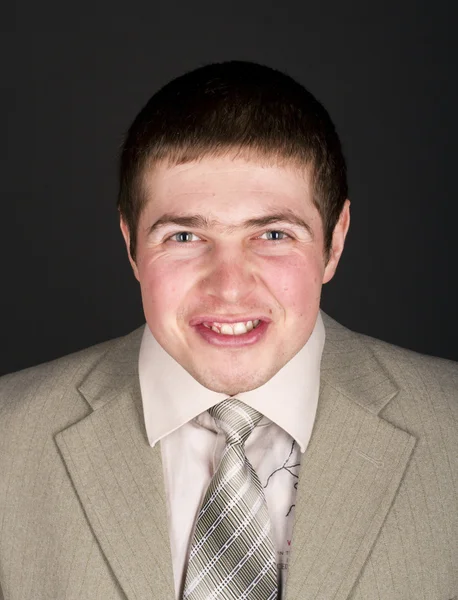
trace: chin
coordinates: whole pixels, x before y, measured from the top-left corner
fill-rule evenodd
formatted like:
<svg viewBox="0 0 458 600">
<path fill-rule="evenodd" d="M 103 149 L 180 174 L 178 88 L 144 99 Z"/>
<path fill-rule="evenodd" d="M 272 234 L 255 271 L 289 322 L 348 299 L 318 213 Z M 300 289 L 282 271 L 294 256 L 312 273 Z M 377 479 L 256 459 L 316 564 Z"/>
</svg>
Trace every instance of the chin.
<svg viewBox="0 0 458 600">
<path fill-rule="evenodd" d="M 268 376 L 264 377 L 260 377 L 258 372 L 255 378 L 252 373 L 240 375 L 229 378 L 226 376 L 218 377 L 218 375 L 206 373 L 202 378 L 197 380 L 203 385 L 214 392 L 222 393 L 228 396 L 235 396 L 238 394 L 250 391 L 259 387 L 268 381 L 271 378 Z"/>
</svg>

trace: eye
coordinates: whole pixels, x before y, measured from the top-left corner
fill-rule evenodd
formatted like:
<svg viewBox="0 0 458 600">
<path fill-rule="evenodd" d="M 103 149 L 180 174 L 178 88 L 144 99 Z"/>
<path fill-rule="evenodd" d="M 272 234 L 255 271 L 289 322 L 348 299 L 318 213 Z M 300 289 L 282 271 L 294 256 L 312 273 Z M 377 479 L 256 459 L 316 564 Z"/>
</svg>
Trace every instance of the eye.
<svg viewBox="0 0 458 600">
<path fill-rule="evenodd" d="M 280 241 L 284 239 L 289 238 L 290 236 L 284 232 L 279 230 L 271 230 L 266 232 L 259 237 L 262 239 L 266 239 L 270 241 Z M 263 237 L 266 236 L 268 237 Z"/>
<path fill-rule="evenodd" d="M 170 240 L 179 243 L 185 243 L 192 242 L 198 240 L 200 240 L 200 238 L 191 232 L 183 231 L 174 234 L 167 239 L 168 242 Z"/>
</svg>

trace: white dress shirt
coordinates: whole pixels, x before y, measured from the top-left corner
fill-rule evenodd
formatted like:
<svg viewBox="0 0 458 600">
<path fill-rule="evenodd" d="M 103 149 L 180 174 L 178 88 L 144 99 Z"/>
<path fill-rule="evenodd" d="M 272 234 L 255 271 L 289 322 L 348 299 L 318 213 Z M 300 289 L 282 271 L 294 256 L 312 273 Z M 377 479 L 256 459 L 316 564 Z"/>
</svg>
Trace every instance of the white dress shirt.
<svg viewBox="0 0 458 600">
<path fill-rule="evenodd" d="M 224 434 L 219 430 L 207 410 L 227 397 L 202 386 L 160 346 L 146 325 L 139 354 L 139 375 L 145 422 L 149 443 L 153 448 L 160 440 L 166 494 L 172 559 L 176 596 L 180 599 L 185 578 L 188 554 L 197 514 L 209 483 L 219 463 L 225 444 Z M 279 371 L 267 382 L 255 390 L 238 394 L 238 399 L 265 415 L 247 440 L 245 447 L 247 457 L 256 471 L 264 488 L 266 500 L 272 524 L 273 539 L 277 552 L 281 587 L 283 591 L 288 565 L 300 455 L 308 445 L 315 418 L 319 392 L 321 358 L 325 337 L 323 321 L 319 313 L 313 332 L 305 346 Z"/>
</svg>

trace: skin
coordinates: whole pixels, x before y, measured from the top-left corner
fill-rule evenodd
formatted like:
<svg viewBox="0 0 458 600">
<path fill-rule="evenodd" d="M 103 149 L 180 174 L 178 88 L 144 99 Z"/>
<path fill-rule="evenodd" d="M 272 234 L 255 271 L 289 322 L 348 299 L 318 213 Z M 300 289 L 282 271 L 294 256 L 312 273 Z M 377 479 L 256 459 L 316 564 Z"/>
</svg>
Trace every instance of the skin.
<svg viewBox="0 0 458 600">
<path fill-rule="evenodd" d="M 258 161 L 225 156 L 172 166 L 161 163 L 145 174 L 144 184 L 148 200 L 139 220 L 136 261 L 129 257 L 135 276 L 140 284 L 145 317 L 151 332 L 163 348 L 200 383 L 209 389 L 232 396 L 261 386 L 277 373 L 304 345 L 312 333 L 319 310 L 322 285 L 333 277 L 343 250 L 350 220 L 349 203 L 347 199 L 334 231 L 330 255 L 326 263 L 322 220 L 313 203 L 309 172 L 294 166 L 276 165 L 265 166 Z M 217 316 L 219 321 L 231 321 L 264 316 L 269 323 L 264 334 L 253 344 L 236 347 L 223 347 L 210 343 L 201 336 L 194 324 L 203 315 Z M 265 225 L 241 226 L 246 221 L 281 213 L 293 214 L 305 223 L 306 227 L 286 222 L 276 222 Z M 171 214 L 187 217 L 201 215 L 208 223 L 167 224 L 151 229 L 157 221 Z M 129 252 L 130 231 L 121 217 L 121 229 Z"/>
</svg>

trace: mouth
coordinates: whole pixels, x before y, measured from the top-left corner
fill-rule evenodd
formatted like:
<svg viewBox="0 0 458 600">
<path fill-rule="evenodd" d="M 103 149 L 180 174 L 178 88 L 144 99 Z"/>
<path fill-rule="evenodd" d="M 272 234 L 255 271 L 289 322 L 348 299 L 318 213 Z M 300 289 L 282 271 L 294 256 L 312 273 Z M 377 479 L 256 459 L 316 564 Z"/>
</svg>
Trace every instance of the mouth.
<svg viewBox="0 0 458 600">
<path fill-rule="evenodd" d="M 229 347 L 238 347 L 257 343 L 266 333 L 270 320 L 266 318 L 241 318 L 227 319 L 206 317 L 195 320 L 190 323 L 205 341 L 213 345 Z"/>
<path fill-rule="evenodd" d="M 245 334 L 257 328 L 261 323 L 260 319 L 253 319 L 255 320 L 241 321 L 233 323 L 209 322 L 203 322 L 202 325 L 215 332 L 222 335 L 236 335 L 236 336 Z"/>
</svg>

